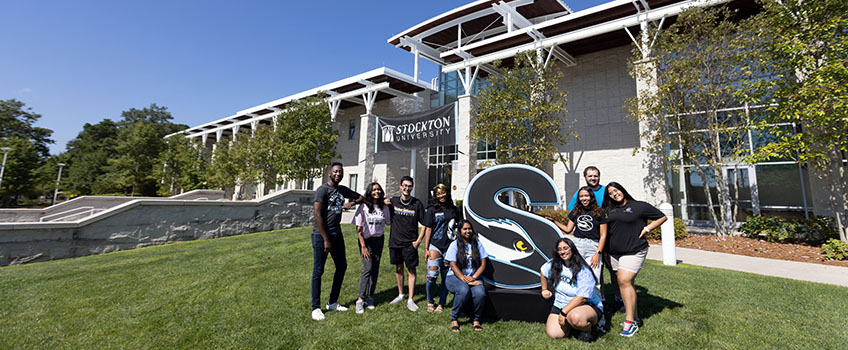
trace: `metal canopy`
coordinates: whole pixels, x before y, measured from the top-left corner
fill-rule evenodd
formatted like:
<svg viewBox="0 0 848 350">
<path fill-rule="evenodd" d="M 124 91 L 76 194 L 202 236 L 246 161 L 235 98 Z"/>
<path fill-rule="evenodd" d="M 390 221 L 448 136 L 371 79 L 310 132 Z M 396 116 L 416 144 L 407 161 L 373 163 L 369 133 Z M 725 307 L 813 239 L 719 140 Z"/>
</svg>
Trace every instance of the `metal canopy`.
<svg viewBox="0 0 848 350">
<path fill-rule="evenodd" d="M 252 107 L 239 111 L 233 115 L 171 134 L 165 137 L 181 134 L 191 138 L 212 133 L 219 139 L 223 136 L 238 134 L 240 125 L 254 129 L 259 121 L 269 122 L 293 101 L 316 95 L 321 92 L 325 92 L 331 96 L 327 100 L 331 111 L 331 116 L 334 120 L 339 110 L 361 105 L 366 107 L 366 112 L 370 113 L 371 109 L 376 101 L 397 97 L 419 100 L 423 100 L 413 94 L 426 90 L 434 90 L 428 82 L 415 81 L 412 77 L 385 67 L 377 69 L 331 83 L 299 93 Z"/>
<path fill-rule="evenodd" d="M 513 57 L 516 52 L 535 50 L 546 50 L 546 55 L 555 57 L 569 65 L 575 64 L 573 56 L 630 44 L 632 34 L 628 34 L 623 28 L 638 32 L 646 21 L 659 21 L 664 17 L 674 17 L 688 6 L 707 6 L 732 0 L 616 0 L 574 13 L 561 1 L 545 0 L 477 1 L 447 12 L 419 24 L 389 39 L 388 43 L 414 53 L 443 66 L 443 71 L 448 72 Z M 754 2 L 744 0 L 735 3 Z"/>
</svg>

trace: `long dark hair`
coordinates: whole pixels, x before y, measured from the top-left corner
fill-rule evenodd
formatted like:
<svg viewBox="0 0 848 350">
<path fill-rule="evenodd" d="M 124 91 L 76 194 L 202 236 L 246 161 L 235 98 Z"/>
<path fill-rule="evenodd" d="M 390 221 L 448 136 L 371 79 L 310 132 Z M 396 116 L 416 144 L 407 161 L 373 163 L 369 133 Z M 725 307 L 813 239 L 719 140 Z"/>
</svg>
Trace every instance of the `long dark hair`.
<svg viewBox="0 0 848 350">
<path fill-rule="evenodd" d="M 577 200 L 577 204 L 574 209 L 577 215 L 591 212 L 593 216 L 597 218 L 601 216 L 601 208 L 597 205 L 597 200 L 594 193 L 590 187 L 584 186 L 578 190 Z M 580 195 L 580 191 L 585 191 L 583 190 L 587 191 L 590 197 L 590 201 L 588 206 L 584 207 L 579 199 Z"/>
<path fill-rule="evenodd" d="M 622 192 L 624 198 L 627 200 L 633 201 L 634 199 L 626 190 L 623 186 L 616 182 L 610 182 L 605 189 L 603 205 L 605 208 L 609 208 L 615 205 L 621 205 L 621 202 L 614 202 L 611 198 L 609 194 L 609 188 L 614 188 Z"/>
<path fill-rule="evenodd" d="M 374 201 L 372 196 L 374 185 L 378 186 L 380 190 L 381 194 L 379 198 L 376 201 L 377 206 L 382 210 L 384 206 L 385 196 L 385 192 L 382 187 L 378 182 L 371 182 L 366 188 L 366 192 L 365 199 L 363 202 L 371 213 L 374 211 Z"/>
<path fill-rule="evenodd" d="M 554 293 L 557 285 L 560 280 L 560 276 L 564 267 L 570 269 L 572 273 L 571 281 L 571 285 L 575 285 L 577 282 L 577 276 L 580 270 L 584 268 L 587 268 L 591 270 L 591 268 L 581 256 L 578 250 L 574 244 L 570 239 L 563 237 L 558 240 L 554 246 L 552 253 L 553 257 L 551 261 L 550 277 L 548 279 L 548 288 Z M 558 251 L 558 247 L 561 242 L 565 243 L 570 249 L 572 254 L 569 260 L 563 260 Z M 593 280 L 597 281 L 595 278 L 594 273 L 592 273 Z"/>
<path fill-rule="evenodd" d="M 477 239 L 477 235 L 471 222 L 467 220 L 461 220 L 458 227 L 459 227 L 460 231 L 456 236 L 456 243 L 457 247 L 456 262 L 457 266 L 460 270 L 464 270 L 466 268 L 467 260 L 466 243 L 471 244 L 471 257 L 472 267 L 479 267 L 481 262 Z M 463 236 L 462 237 L 461 230 L 467 223 L 472 228 L 472 232 L 467 242 Z"/>
</svg>

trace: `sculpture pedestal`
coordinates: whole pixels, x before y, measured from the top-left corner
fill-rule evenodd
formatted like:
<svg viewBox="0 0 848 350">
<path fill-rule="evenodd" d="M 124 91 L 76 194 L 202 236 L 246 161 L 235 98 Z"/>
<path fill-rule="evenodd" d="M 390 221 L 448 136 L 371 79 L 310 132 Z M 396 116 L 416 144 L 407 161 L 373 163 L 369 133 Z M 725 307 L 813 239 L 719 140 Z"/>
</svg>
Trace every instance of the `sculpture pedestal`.
<svg viewBox="0 0 848 350">
<path fill-rule="evenodd" d="M 554 300 L 553 296 L 547 300 L 541 297 L 541 288 L 525 289 L 505 289 L 492 286 L 487 286 L 487 303 L 485 312 L 485 316 L 489 318 L 503 320 L 516 320 L 532 322 L 546 322 Z"/>
</svg>

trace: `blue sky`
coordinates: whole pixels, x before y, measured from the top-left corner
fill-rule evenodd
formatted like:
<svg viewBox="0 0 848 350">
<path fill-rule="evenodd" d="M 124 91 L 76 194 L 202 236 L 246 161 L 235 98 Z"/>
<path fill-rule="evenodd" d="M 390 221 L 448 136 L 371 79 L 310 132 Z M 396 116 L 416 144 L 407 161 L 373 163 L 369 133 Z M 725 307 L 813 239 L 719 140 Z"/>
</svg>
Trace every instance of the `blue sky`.
<svg viewBox="0 0 848 350">
<path fill-rule="evenodd" d="M 0 0 L 0 99 L 18 99 L 44 117 L 36 125 L 54 130 L 51 153 L 56 154 L 65 150 L 65 144 L 79 133 L 85 123 L 96 123 L 106 118 L 119 120 L 121 111 L 148 106 L 152 103 L 169 108 L 177 123 L 195 125 L 231 115 L 240 110 L 383 66 L 411 75 L 413 70 L 412 54 L 386 43 L 389 37 L 441 13 L 470 2 L 438 0 L 416 1 L 211 1 Z M 602 0 L 573 0 L 565 2 L 576 11 L 606 2 Z M 422 59 L 421 79 L 428 81 L 438 73 L 435 65 Z"/>
</svg>

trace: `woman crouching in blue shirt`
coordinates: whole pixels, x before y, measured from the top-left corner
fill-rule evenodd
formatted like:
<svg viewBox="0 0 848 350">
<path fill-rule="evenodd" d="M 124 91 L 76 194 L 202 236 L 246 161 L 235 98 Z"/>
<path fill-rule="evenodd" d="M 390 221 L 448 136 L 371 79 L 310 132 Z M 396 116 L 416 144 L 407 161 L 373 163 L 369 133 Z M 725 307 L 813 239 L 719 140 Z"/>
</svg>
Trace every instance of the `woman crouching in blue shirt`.
<svg viewBox="0 0 848 350">
<path fill-rule="evenodd" d="M 472 318 L 474 331 L 482 331 L 481 319 L 484 308 L 486 295 L 485 288 L 479 279 L 486 267 L 488 256 L 483 246 L 479 241 L 470 221 L 462 220 L 459 225 L 459 233 L 455 241 L 451 243 L 444 257 L 450 264 L 450 269 L 445 280 L 445 284 L 450 292 L 455 293 L 451 315 L 451 329 L 454 333 L 460 331 L 458 320 L 459 313 L 469 302 L 473 303 L 473 313 Z"/>
<path fill-rule="evenodd" d="M 543 298 L 548 299 L 555 294 L 554 303 L 546 323 L 546 334 L 552 338 L 562 338 L 568 336 L 572 328 L 580 332 L 576 337 L 582 341 L 592 341 L 591 329 L 602 319 L 603 309 L 599 294 L 595 287 L 596 281 L 591 268 L 580 255 L 573 242 L 567 238 L 562 238 L 557 242 L 553 255 L 553 259 L 544 264 L 541 269 L 541 294 Z"/>
</svg>

